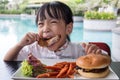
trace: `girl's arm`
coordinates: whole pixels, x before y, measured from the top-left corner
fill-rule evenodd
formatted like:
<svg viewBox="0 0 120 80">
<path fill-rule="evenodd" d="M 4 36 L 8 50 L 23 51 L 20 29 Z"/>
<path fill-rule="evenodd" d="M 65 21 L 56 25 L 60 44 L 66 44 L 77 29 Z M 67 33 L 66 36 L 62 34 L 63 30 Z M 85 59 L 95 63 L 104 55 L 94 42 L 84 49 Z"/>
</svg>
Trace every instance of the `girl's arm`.
<svg viewBox="0 0 120 80">
<path fill-rule="evenodd" d="M 14 61 L 19 53 L 19 52 L 23 47 L 18 44 L 15 45 L 15 46 L 8 51 L 4 58 L 4 61 Z"/>
<path fill-rule="evenodd" d="M 30 33 L 28 33 L 24 36 L 20 42 L 19 42 L 12 48 L 8 51 L 4 58 L 4 61 L 12 61 L 16 59 L 20 51 L 24 46 L 29 45 L 36 41 L 39 41 L 39 35 L 38 34 L 29 32 Z"/>
</svg>

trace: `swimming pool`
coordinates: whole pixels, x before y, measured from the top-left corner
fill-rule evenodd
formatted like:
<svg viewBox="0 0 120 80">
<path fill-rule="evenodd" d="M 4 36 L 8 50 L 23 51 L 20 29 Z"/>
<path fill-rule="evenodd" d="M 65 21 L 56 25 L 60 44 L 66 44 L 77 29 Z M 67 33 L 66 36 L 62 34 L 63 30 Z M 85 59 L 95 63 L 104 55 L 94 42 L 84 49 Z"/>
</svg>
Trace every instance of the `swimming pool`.
<svg viewBox="0 0 120 80">
<path fill-rule="evenodd" d="M 14 45 L 28 32 L 37 32 L 37 28 L 35 24 L 35 18 L 26 18 L 18 16 L 19 17 L 0 17 L 0 53 L 4 53 L 2 54 L 6 53 L 6 51 Z M 83 29 L 83 22 L 75 22 L 74 25 L 72 33 L 70 36 L 72 42 L 83 42 L 96 41 L 105 42 L 111 47 L 112 44 L 111 41 L 112 43 L 111 39 L 112 35 L 111 32 L 107 32 L 89 31 Z"/>
</svg>

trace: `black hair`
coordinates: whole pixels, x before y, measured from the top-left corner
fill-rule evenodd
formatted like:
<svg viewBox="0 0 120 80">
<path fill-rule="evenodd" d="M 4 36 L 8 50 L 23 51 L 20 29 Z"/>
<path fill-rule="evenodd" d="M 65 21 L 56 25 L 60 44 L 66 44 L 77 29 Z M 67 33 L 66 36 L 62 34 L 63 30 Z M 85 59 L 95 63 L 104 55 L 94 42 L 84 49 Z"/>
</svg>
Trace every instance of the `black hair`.
<svg viewBox="0 0 120 80">
<path fill-rule="evenodd" d="M 65 22 L 65 24 L 70 24 L 68 23 L 73 22 L 73 17 L 72 19 L 73 15 L 71 9 L 65 4 L 61 2 L 57 1 L 53 1 L 55 2 L 50 2 L 46 3 L 39 8 L 36 18 L 36 24 L 38 24 L 38 20 L 42 20 L 41 21 L 46 19 L 45 10 L 51 18 L 59 19 L 63 19 Z M 67 39 L 70 41 L 69 35 L 67 35 Z"/>
</svg>

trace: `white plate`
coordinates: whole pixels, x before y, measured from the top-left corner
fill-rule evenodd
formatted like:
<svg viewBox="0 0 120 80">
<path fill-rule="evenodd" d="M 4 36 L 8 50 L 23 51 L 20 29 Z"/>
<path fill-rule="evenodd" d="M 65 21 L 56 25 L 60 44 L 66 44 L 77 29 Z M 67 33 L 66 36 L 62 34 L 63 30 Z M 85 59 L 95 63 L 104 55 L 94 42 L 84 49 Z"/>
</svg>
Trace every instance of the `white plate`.
<svg viewBox="0 0 120 80">
<path fill-rule="evenodd" d="M 12 76 L 12 79 L 19 80 L 39 80 L 37 78 L 27 77 L 23 75 L 22 76 L 21 69 L 20 67 Z M 47 65 L 52 65 L 56 63 L 56 62 L 69 61 L 67 62 L 75 61 L 75 59 L 41 59 L 41 62 Z M 110 74 L 106 77 L 101 79 L 117 79 L 119 80 L 118 76 L 114 73 L 114 72 L 110 67 Z M 75 79 L 87 79 L 89 78 L 85 78 L 79 75 L 75 75 Z M 102 78 L 98 78 L 100 79 Z M 59 78 L 58 80 L 60 80 Z M 46 80 L 46 79 L 45 78 L 45 80 Z M 52 79 L 51 78 L 51 80 L 52 80 Z M 62 80 L 63 80 L 63 79 L 62 78 Z"/>
</svg>

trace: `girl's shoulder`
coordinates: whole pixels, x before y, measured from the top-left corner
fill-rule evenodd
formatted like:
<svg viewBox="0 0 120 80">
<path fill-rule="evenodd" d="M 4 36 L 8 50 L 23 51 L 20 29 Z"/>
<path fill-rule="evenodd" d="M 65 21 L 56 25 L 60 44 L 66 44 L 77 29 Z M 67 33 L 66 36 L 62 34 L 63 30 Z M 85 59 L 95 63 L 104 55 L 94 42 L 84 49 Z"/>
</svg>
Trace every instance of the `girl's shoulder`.
<svg viewBox="0 0 120 80">
<path fill-rule="evenodd" d="M 37 41 L 33 43 L 27 46 L 31 47 L 40 47 Z"/>
<path fill-rule="evenodd" d="M 79 42 L 69 42 L 70 45 L 81 46 L 81 43 Z"/>
<path fill-rule="evenodd" d="M 77 48 L 82 48 L 81 44 L 79 43 L 81 42 L 69 42 L 69 46 Z"/>
</svg>

